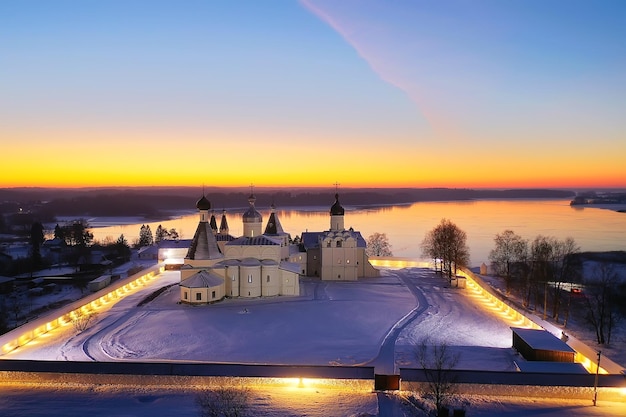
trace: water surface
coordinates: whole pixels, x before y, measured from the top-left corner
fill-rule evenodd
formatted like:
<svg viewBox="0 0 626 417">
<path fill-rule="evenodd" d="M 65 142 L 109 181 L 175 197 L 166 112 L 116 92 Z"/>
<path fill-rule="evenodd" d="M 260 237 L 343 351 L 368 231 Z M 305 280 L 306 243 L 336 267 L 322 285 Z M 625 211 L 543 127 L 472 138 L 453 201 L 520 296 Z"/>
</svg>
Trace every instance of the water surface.
<svg viewBox="0 0 626 417">
<path fill-rule="evenodd" d="M 604 209 L 588 207 L 571 207 L 568 200 L 487 200 L 458 202 L 420 202 L 409 205 L 358 209 L 346 206 L 345 225 L 361 232 L 365 238 L 375 232 L 386 233 L 392 246 L 393 256 L 422 258 L 420 245 L 426 233 L 437 225 L 443 217 L 449 219 L 467 233 L 471 256 L 471 265 L 476 266 L 488 261 L 488 255 L 493 246 L 493 239 L 496 234 L 509 229 L 530 240 L 538 235 L 553 236 L 560 239 L 572 236 L 583 251 L 626 250 L 626 214 Z M 331 203 L 326 207 L 288 209 L 276 210 L 284 230 L 294 237 L 305 231 L 320 231 L 330 229 L 329 210 Z M 159 224 L 168 229 L 175 228 L 183 239 L 192 238 L 198 222 L 198 213 L 193 213 L 169 220 L 148 222 L 154 234 Z M 92 228 L 96 240 L 108 238 L 117 239 L 122 233 L 131 244 L 137 239 L 141 223 Z M 242 234 L 241 210 L 226 212 L 231 235 L 238 236 Z M 264 228 L 270 212 L 269 208 L 257 207 L 263 216 Z M 222 210 L 215 212 L 219 226 Z M 107 218 L 110 223 L 116 220 Z"/>
</svg>

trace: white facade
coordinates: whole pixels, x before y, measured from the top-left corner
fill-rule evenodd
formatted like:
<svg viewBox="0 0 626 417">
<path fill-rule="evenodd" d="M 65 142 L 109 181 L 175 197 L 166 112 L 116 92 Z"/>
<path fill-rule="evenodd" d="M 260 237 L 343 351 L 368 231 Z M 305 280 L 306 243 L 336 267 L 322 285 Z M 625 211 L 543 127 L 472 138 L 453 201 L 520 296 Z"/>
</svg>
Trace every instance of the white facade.
<svg viewBox="0 0 626 417">
<path fill-rule="evenodd" d="M 352 229 L 345 229 L 344 220 L 345 211 L 339 202 L 339 197 L 336 193 L 335 201 L 330 210 L 330 229 L 322 232 L 302 232 L 302 239 L 306 254 L 305 259 L 300 258 L 301 266 L 306 266 L 306 275 L 319 277 L 323 280 L 338 280 L 354 281 L 361 277 L 378 277 L 380 272 L 371 265 L 365 252 L 366 243 L 359 232 Z"/>
<path fill-rule="evenodd" d="M 200 213 L 200 222 L 181 271 L 181 302 L 190 303 L 209 303 L 221 300 L 225 297 L 241 297 L 248 298 L 286 295 L 295 296 L 300 295 L 299 280 L 300 264 L 289 262 L 289 235 L 283 231 L 273 210 L 266 231 L 262 234 L 262 216 L 254 207 L 255 199 L 251 194 L 249 200 L 250 208 L 243 214 L 244 235 L 239 238 L 217 240 L 227 227 L 212 228 L 208 216 L 210 204 L 204 196 L 197 204 Z M 207 281 L 206 276 L 218 277 L 220 281 L 214 279 Z M 200 272 L 205 279 L 204 285 L 198 277 Z M 224 215 L 221 224 L 226 224 Z"/>
</svg>

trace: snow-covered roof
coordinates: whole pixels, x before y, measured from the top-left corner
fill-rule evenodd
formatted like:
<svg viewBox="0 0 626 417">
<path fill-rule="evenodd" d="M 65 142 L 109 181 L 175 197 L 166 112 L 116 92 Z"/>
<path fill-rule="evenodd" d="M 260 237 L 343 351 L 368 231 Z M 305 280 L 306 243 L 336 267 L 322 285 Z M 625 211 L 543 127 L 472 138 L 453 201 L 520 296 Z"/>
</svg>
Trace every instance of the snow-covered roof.
<svg viewBox="0 0 626 417">
<path fill-rule="evenodd" d="M 322 232 L 302 232 L 302 242 L 305 248 L 305 249 L 309 249 L 314 248 L 319 246 L 320 237 L 322 239 L 329 233 L 335 233 L 337 232 L 324 231 Z M 357 241 L 357 247 L 365 248 L 367 246 L 365 240 L 362 236 L 360 232 L 350 229 L 339 233 L 349 233 L 351 237 Z"/>
<path fill-rule="evenodd" d="M 325 232 L 303 232 L 302 235 L 302 244 L 304 245 L 305 249 L 309 249 L 314 248 L 319 246 L 319 237 Z"/>
<path fill-rule="evenodd" d="M 175 240 L 165 239 L 158 242 L 158 246 L 160 249 L 181 248 L 187 248 L 191 245 L 192 241 L 192 239 L 183 239 Z"/>
<path fill-rule="evenodd" d="M 219 248 L 214 234 L 210 227 L 209 223 L 205 222 L 199 222 L 195 233 L 187 254 L 186 258 L 198 260 L 217 259 L 224 258 Z"/>
<path fill-rule="evenodd" d="M 215 237 L 218 242 L 222 241 L 229 242 L 236 239 L 231 235 L 226 235 L 219 233 L 221 234 L 217 234 Z"/>
<path fill-rule="evenodd" d="M 58 237 L 54 237 L 56 238 L 45 240 L 42 245 L 46 247 L 55 247 L 66 246 L 66 244 L 64 240 Z"/>
<path fill-rule="evenodd" d="M 261 265 L 261 261 L 255 258 L 249 257 L 250 258 L 245 258 L 241 260 L 240 261 L 240 265 L 245 266 L 257 266 Z"/>
<path fill-rule="evenodd" d="M 246 237 L 244 236 L 234 239 L 227 243 L 227 245 L 247 246 L 260 245 L 273 246 L 277 245 L 281 246 L 281 242 L 277 240 L 264 235 L 253 237 Z"/>
<path fill-rule="evenodd" d="M 288 247 L 289 251 L 289 255 L 292 255 L 303 252 L 300 245 L 289 245 Z"/>
<path fill-rule="evenodd" d="M 151 246 L 147 246 L 139 248 L 138 253 L 139 254 L 148 254 L 152 253 L 156 254 L 158 251 L 158 247 L 153 245 L 149 245 Z"/>
<path fill-rule="evenodd" d="M 181 281 L 180 286 L 188 288 L 209 288 L 219 286 L 224 283 L 224 279 L 217 275 L 207 270 L 202 270 Z"/>
<path fill-rule="evenodd" d="M 532 349 L 539 350 L 544 350 L 568 352 L 576 352 L 571 347 L 548 331 L 540 329 L 533 329 L 517 328 L 511 327 L 512 331 L 525 341 Z"/>
<path fill-rule="evenodd" d="M 283 261 L 281 261 L 279 265 L 279 269 L 284 270 L 298 274 L 300 273 L 300 266 L 298 263 Z"/>
<path fill-rule="evenodd" d="M 239 265 L 240 264 L 240 260 L 236 259 L 226 259 L 228 260 L 221 261 L 217 264 L 216 265 L 235 266 Z"/>
</svg>

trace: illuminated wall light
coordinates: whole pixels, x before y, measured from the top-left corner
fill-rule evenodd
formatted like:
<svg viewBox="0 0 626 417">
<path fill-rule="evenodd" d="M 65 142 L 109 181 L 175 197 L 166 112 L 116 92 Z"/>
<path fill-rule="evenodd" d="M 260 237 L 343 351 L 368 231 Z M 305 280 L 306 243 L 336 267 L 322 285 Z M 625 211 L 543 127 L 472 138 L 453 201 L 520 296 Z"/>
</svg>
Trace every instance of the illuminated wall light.
<svg viewBox="0 0 626 417">
<path fill-rule="evenodd" d="M 22 335 L 18 339 L 18 345 L 23 345 L 29 342 L 31 339 L 30 333 Z"/>
<path fill-rule="evenodd" d="M 123 297 L 126 292 L 136 284 L 140 284 L 145 277 L 154 278 L 160 276 L 153 271 L 148 274 L 144 275 L 132 282 L 130 287 L 126 284 L 124 290 L 121 286 L 115 290 L 110 292 L 96 300 L 89 302 L 84 305 L 37 328 L 33 330 L 27 331 L 12 341 L 3 345 L 1 350 L 3 354 L 7 354 L 21 346 L 30 343 L 35 338 L 44 336 L 49 331 L 59 327 L 64 327 L 72 323 L 79 314 L 89 314 L 97 309 L 101 303 L 106 304 L 108 301 Z M 158 267 L 159 273 L 165 271 L 165 267 L 162 265 Z"/>
</svg>

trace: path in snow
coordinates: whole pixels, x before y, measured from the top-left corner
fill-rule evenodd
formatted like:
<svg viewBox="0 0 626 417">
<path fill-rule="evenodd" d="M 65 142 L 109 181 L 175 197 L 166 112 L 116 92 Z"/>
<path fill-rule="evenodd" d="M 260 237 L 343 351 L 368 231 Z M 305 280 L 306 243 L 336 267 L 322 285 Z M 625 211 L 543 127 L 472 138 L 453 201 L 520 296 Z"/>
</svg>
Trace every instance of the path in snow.
<svg viewBox="0 0 626 417">
<path fill-rule="evenodd" d="M 446 281 L 428 269 L 415 268 L 404 270 L 383 270 L 384 276 L 355 282 L 325 282 L 308 278 L 302 279 L 302 295 L 298 297 L 280 297 L 249 299 L 229 299 L 208 306 L 194 306 L 179 304 L 179 286 L 173 286 L 145 305 L 138 306 L 141 300 L 158 289 L 179 281 L 179 272 L 168 270 L 143 289 L 121 300 L 98 316 L 98 321 L 83 333 L 77 334 L 66 328 L 61 335 L 50 334 L 36 343 L 18 349 L 6 357 L 17 359 L 75 360 L 111 361 L 128 360 L 179 360 L 221 362 L 320 365 L 374 365 L 377 373 L 394 374 L 398 366 L 411 366 L 411 347 L 427 335 L 434 341 L 445 340 L 463 352 L 463 363 L 467 369 L 507 370 L 512 366 L 510 328 L 497 317 L 481 309 L 459 289 L 445 288 Z"/>
<path fill-rule="evenodd" d="M 391 275 L 398 277 L 410 291 L 415 298 L 417 304 L 416 307 L 398 321 L 390 330 L 385 337 L 380 348 L 378 356 L 365 364 L 375 365 L 375 373 L 385 375 L 394 375 L 398 373 L 395 357 L 396 342 L 401 332 L 424 312 L 429 306 L 426 298 L 423 292 L 415 285 L 414 281 L 405 274 L 399 274 L 392 273 Z"/>
</svg>

